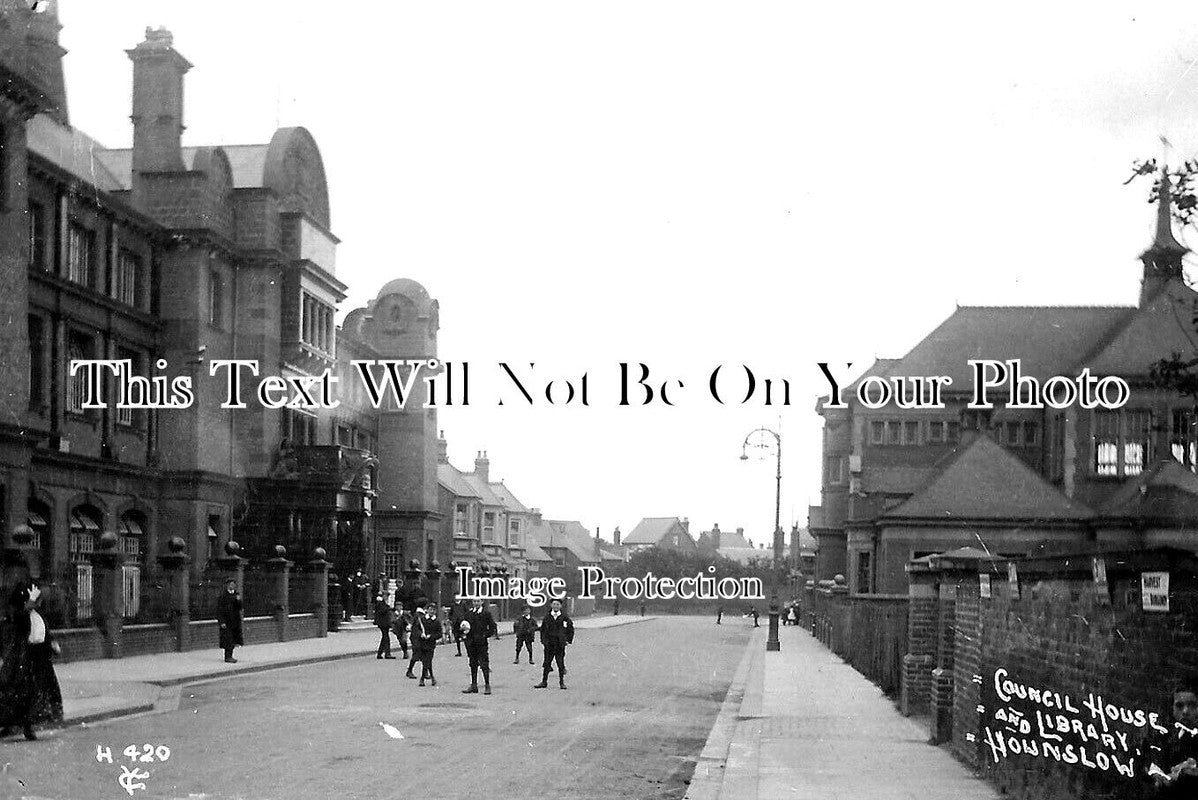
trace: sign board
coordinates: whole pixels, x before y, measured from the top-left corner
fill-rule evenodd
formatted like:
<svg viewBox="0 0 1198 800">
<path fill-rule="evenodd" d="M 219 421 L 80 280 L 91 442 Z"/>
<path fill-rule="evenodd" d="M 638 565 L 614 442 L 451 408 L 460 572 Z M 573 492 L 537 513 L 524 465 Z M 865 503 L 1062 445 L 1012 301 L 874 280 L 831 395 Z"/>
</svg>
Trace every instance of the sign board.
<svg viewBox="0 0 1198 800">
<path fill-rule="evenodd" d="M 991 583 L 989 574 L 979 574 L 979 578 L 980 598 L 989 598 L 992 596 L 991 591 Z"/>
<path fill-rule="evenodd" d="M 1157 612 L 1169 612 L 1169 572 L 1143 572 L 1141 576 L 1141 590 L 1143 610 Z"/>
<path fill-rule="evenodd" d="M 1007 574 L 1010 597 L 1013 599 L 1020 599 L 1020 595 L 1019 582 L 1016 564 L 1010 561 L 1007 566 Z"/>
</svg>

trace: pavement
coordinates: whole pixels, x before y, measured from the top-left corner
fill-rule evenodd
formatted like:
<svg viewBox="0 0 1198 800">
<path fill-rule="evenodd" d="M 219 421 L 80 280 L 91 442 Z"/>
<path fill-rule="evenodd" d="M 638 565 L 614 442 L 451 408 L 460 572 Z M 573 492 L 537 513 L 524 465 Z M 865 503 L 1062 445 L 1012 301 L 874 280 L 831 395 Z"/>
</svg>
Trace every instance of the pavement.
<svg viewBox="0 0 1198 800">
<path fill-rule="evenodd" d="M 942 748 L 928 744 L 929 730 L 914 720 L 903 717 L 881 690 L 799 627 L 780 627 L 780 652 L 765 652 L 766 626 L 754 631 L 691 779 L 685 800 L 743 800 L 817 797 L 824 800 L 997 800 L 999 794 Z"/>
<path fill-rule="evenodd" d="M 375 655 L 379 642 L 379 630 L 369 621 L 357 620 L 341 624 L 341 630 L 324 637 L 238 647 L 235 653 L 238 663 L 224 663 L 223 651 L 215 647 L 193 651 L 163 653 L 116 659 L 88 660 L 56 664 L 55 670 L 63 696 L 64 708 L 63 726 L 93 723 L 110 719 L 174 708 L 178 702 L 180 687 L 209 680 L 309 664 Z M 578 618 L 574 621 L 578 629 L 598 629 L 650 620 L 655 618 L 626 615 Z M 500 634 L 511 625 L 501 621 Z M 394 653 L 401 655 L 393 639 Z M 509 630 L 502 638 L 507 641 L 511 635 Z"/>
</svg>

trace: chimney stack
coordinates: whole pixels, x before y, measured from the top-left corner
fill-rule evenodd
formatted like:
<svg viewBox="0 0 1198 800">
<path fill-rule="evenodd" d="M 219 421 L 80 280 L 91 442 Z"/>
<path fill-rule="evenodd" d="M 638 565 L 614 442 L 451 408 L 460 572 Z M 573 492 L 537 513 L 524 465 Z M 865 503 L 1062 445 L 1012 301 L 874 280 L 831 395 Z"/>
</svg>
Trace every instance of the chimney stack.
<svg viewBox="0 0 1198 800">
<path fill-rule="evenodd" d="M 689 518 L 684 516 L 681 520 L 681 526 L 685 532 L 689 535 Z"/>
<path fill-rule="evenodd" d="M 62 59 L 66 52 L 59 44 L 59 32 L 62 26 L 59 21 L 57 0 L 48 0 L 41 5 L 41 11 L 32 11 L 22 18 L 27 23 L 25 40 L 28 56 L 28 71 L 42 91 L 45 99 L 54 109 L 47 114 L 63 125 L 69 125 L 66 91 Z"/>
<path fill-rule="evenodd" d="M 439 464 L 448 464 L 447 449 L 447 441 L 444 436 L 444 431 L 440 431 L 437 446 L 437 458 Z"/>
<path fill-rule="evenodd" d="M 711 540 L 713 549 L 718 551 L 721 546 L 721 531 L 719 530 L 718 523 L 715 523 L 711 532 Z"/>
<path fill-rule="evenodd" d="M 489 483 L 489 461 L 486 455 L 486 451 L 479 451 L 475 461 L 474 470 L 475 475 L 479 477 L 484 483 Z"/>
<path fill-rule="evenodd" d="M 193 66 L 173 48 L 173 35 L 164 28 L 147 28 L 144 40 L 133 49 L 126 51 L 133 64 L 133 95 L 131 120 L 134 128 L 132 167 L 133 173 L 182 171 L 184 167 L 181 151 L 181 138 L 183 130 L 183 75 Z"/>
<path fill-rule="evenodd" d="M 613 532 L 613 541 L 616 546 L 619 546 L 621 543 L 621 532 L 618 526 L 616 526 Z"/>
</svg>

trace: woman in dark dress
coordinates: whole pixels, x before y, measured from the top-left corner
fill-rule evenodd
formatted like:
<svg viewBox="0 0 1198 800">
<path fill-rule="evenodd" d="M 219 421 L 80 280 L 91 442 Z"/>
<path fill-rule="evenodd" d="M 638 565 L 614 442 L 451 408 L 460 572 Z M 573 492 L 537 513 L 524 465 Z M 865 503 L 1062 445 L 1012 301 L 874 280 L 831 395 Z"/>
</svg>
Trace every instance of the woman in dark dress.
<svg viewBox="0 0 1198 800">
<path fill-rule="evenodd" d="M 8 615 L 0 664 L 0 728 L 21 727 L 27 740 L 36 740 L 33 725 L 63 720 L 62 697 L 52 663 L 52 655 L 59 652 L 59 646 L 52 639 L 44 621 L 36 609 L 41 590 L 36 584 L 23 583 L 15 587 L 8 600 Z"/>
<path fill-rule="evenodd" d="M 217 606 L 217 618 L 219 626 L 219 643 L 225 654 L 225 661 L 229 663 L 238 663 L 233 656 L 233 650 L 235 646 L 243 645 L 242 628 L 242 602 L 236 592 L 236 581 L 231 579 L 226 582 L 226 591 L 220 596 Z"/>
</svg>

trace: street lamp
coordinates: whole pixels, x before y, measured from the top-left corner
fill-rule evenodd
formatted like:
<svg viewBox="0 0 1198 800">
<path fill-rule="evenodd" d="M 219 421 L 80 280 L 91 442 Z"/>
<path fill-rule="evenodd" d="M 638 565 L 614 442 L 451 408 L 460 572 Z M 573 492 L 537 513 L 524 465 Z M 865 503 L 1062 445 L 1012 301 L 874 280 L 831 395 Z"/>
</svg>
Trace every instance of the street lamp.
<svg viewBox="0 0 1198 800">
<path fill-rule="evenodd" d="M 764 427 L 750 431 L 743 442 L 741 460 L 748 461 L 747 449 L 751 446 L 760 450 L 768 449 L 769 443 L 764 434 L 770 434 L 774 439 L 776 454 L 776 484 L 775 527 L 773 535 L 773 578 L 769 611 L 769 632 L 767 642 L 767 651 L 780 651 L 780 642 L 778 636 L 779 617 L 778 586 L 780 579 L 779 573 L 784 564 L 784 537 L 780 524 L 781 454 L 781 437 L 779 433 Z"/>
</svg>

